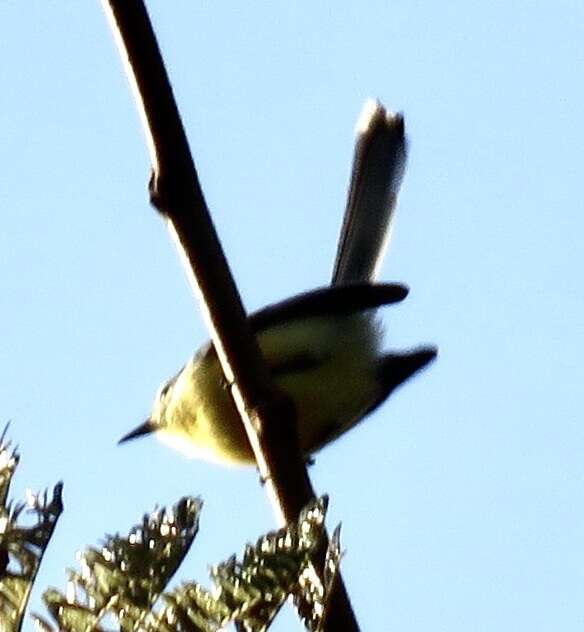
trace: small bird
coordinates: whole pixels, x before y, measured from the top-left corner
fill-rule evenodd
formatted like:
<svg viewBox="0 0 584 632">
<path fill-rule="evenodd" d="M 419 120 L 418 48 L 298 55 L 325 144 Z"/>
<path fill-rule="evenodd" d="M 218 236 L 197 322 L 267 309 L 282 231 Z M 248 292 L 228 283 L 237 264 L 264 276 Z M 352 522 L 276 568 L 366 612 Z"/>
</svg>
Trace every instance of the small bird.
<svg viewBox="0 0 584 632">
<path fill-rule="evenodd" d="M 376 313 L 377 308 L 403 300 L 409 291 L 403 285 L 375 283 L 387 244 L 407 155 L 403 116 L 389 112 L 377 101 L 367 101 L 357 124 L 357 139 L 347 200 L 330 287 L 314 290 L 267 307 L 250 316 L 249 321 L 276 384 L 291 397 L 296 409 L 298 434 L 303 452 L 308 457 L 350 429 L 376 408 L 400 385 L 435 358 L 437 348 L 428 346 L 401 353 L 384 353 L 381 349 L 382 328 Z M 254 457 L 213 346 L 209 343 L 200 349 L 176 375 L 161 386 L 156 395 L 151 415 L 147 421 L 121 439 L 120 443 L 154 432 L 160 439 L 187 454 L 226 464 L 254 464 Z"/>
<path fill-rule="evenodd" d="M 262 309 L 249 317 L 250 325 L 277 386 L 290 396 L 296 408 L 298 433 L 302 451 L 308 457 L 347 431 L 380 405 L 396 388 L 434 359 L 437 348 L 428 346 L 401 353 L 384 353 L 381 349 L 382 327 L 375 313 L 378 307 L 402 301 L 409 291 L 401 284 L 354 283 L 327 287 L 307 292 Z M 150 417 L 141 425 L 123 437 L 120 443 L 151 433 L 188 455 L 228 465 L 254 464 L 255 459 L 212 344 L 208 343 L 199 350 L 176 375 L 161 386 L 156 395 Z"/>
</svg>

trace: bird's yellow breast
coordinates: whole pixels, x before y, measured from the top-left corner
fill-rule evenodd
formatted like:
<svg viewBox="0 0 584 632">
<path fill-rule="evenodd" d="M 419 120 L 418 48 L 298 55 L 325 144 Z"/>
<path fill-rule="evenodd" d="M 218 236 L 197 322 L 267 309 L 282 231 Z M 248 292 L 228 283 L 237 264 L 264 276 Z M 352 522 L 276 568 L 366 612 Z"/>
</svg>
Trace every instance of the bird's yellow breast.
<svg viewBox="0 0 584 632">
<path fill-rule="evenodd" d="M 309 455 L 349 428 L 358 420 L 376 396 L 377 386 L 374 369 L 380 337 L 376 321 L 369 315 L 358 314 L 338 317 L 333 319 L 316 317 L 304 320 L 298 320 L 272 327 L 258 335 L 258 342 L 278 386 L 292 398 L 296 407 L 298 431 L 302 450 Z M 253 463 L 254 459 L 243 425 L 237 412 L 214 350 L 193 357 L 183 369 L 177 379 L 166 407 L 164 428 L 158 433 L 163 441 L 189 455 L 225 463 L 238 464 Z"/>
</svg>

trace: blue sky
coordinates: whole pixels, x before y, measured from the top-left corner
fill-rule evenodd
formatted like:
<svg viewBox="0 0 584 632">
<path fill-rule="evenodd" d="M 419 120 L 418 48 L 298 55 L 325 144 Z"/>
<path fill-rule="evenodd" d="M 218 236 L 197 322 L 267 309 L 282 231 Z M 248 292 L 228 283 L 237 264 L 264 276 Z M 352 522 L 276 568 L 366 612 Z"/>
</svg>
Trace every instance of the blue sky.
<svg viewBox="0 0 584 632">
<path fill-rule="evenodd" d="M 329 525 L 343 522 L 344 575 L 363 630 L 581 630 L 584 623 L 584 558 L 582 364 L 584 325 L 582 192 L 584 8 L 581 2 L 349 2 L 148 2 L 207 198 L 248 310 L 328 282 L 347 187 L 355 120 L 366 97 L 378 97 L 389 108 L 405 112 L 410 158 L 382 279 L 403 281 L 412 288 L 406 303 L 384 310 L 387 347 L 404 348 L 428 341 L 440 345 L 439 361 L 400 391 L 365 423 L 319 455 L 311 472 L 316 489 L 331 494 Z M 0 143 L 2 230 L 0 234 L 0 404 L 23 457 L 12 495 L 65 480 L 65 509 L 32 601 L 38 611 L 41 586 L 65 586 L 64 566 L 73 567 L 75 551 L 111 532 L 124 532 L 156 505 L 170 505 L 183 494 L 201 494 L 205 500 L 201 531 L 179 576 L 207 582 L 206 569 L 273 526 L 271 511 L 253 470 L 231 470 L 184 459 L 153 439 L 118 448 L 115 440 L 146 417 L 156 388 L 207 338 L 204 326 L 164 225 L 147 203 L 148 159 L 136 112 L 106 21 L 97 2 L 22 2 L 0 2 Z M 300 629 L 287 613 L 273 628 L 276 632 Z"/>
</svg>

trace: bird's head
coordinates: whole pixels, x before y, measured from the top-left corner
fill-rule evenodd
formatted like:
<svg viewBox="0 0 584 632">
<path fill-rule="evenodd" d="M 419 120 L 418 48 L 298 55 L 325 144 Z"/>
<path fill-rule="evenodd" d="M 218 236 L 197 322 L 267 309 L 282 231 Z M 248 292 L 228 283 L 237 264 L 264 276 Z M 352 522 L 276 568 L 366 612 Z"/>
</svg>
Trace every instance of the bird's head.
<svg viewBox="0 0 584 632">
<path fill-rule="evenodd" d="M 144 422 L 122 437 L 118 442 L 119 444 L 162 430 L 166 427 L 166 411 L 170 400 L 172 396 L 172 390 L 176 381 L 176 376 L 161 385 L 157 391 L 155 396 L 151 414 Z"/>
</svg>

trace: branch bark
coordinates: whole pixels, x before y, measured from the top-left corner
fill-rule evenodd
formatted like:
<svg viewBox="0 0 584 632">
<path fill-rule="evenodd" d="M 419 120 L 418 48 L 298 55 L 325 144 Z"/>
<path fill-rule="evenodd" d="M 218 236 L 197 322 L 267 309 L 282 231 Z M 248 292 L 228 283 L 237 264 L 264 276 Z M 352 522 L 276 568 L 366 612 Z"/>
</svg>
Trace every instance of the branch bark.
<svg viewBox="0 0 584 632">
<path fill-rule="evenodd" d="M 150 188 L 151 202 L 167 221 L 182 258 L 194 291 L 198 294 L 222 367 L 243 422 L 263 480 L 280 523 L 296 520 L 300 511 L 314 496 L 297 436 L 293 403 L 274 387 L 255 338 L 250 331 L 240 296 L 234 282 L 207 207 L 166 71 L 143 0 L 102 0 L 132 87 L 147 139 L 152 165 Z M 332 596 L 326 626 L 328 630 L 355 631 L 359 629 L 343 581 L 339 578 Z M 323 567 L 325 546 L 317 562 Z"/>
</svg>

